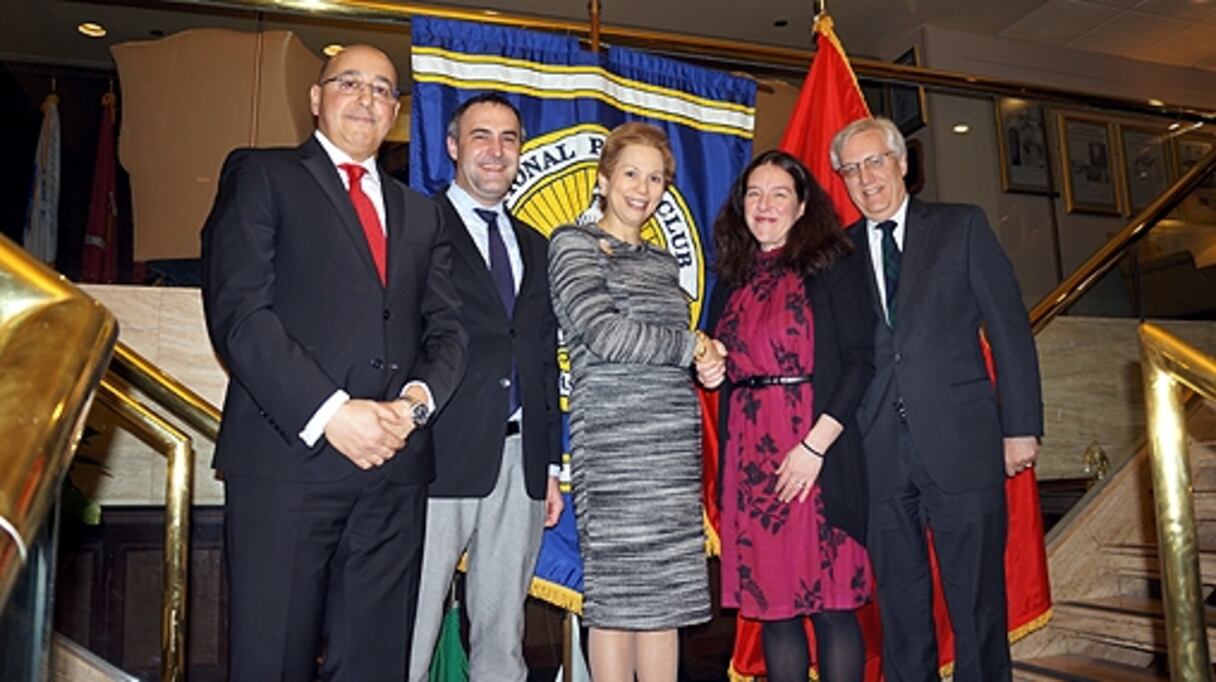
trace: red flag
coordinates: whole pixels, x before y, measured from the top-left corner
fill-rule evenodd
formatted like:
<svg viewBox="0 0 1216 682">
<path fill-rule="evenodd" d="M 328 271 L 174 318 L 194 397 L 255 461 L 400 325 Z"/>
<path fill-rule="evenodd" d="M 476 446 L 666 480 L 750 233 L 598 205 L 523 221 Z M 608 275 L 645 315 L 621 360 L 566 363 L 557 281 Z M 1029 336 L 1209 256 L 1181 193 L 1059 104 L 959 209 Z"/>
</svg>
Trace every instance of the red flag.
<svg viewBox="0 0 1216 682">
<path fill-rule="evenodd" d="M 838 174 L 831 168 L 829 152 L 833 136 L 852 121 L 870 116 L 865 100 L 829 17 L 820 14 L 815 25 L 817 52 L 779 147 L 799 158 L 810 169 L 832 200 L 842 226 L 850 226 L 861 217 Z M 1013 641 L 1045 625 L 1051 614 L 1046 557 L 1037 488 L 1032 469 L 1007 480 L 1006 491 L 1009 519 L 1008 538 L 1005 554 L 1009 635 Z M 737 617 L 735 646 L 730 669 L 731 679 L 737 682 L 765 674 L 759 622 Z M 939 658 L 942 674 L 949 674 L 953 668 L 954 644 L 937 565 L 937 559 L 930 542 L 930 561 L 934 583 L 934 615 L 939 647 Z M 866 644 L 866 681 L 881 681 L 881 628 L 876 602 L 872 602 L 858 612 Z M 991 379 L 995 382 L 995 373 L 987 343 L 980 337 Z M 813 633 L 808 620 L 807 629 L 813 657 L 815 649 Z M 705 419 L 715 425 L 716 419 Z"/>
<path fill-rule="evenodd" d="M 831 141 L 836 133 L 854 120 L 870 117 L 870 113 L 842 46 L 834 33 L 832 21 L 825 13 L 817 18 L 815 26 L 817 51 L 780 145 L 781 149 L 799 158 L 813 174 L 831 198 L 842 225 L 849 226 L 860 218 L 860 214 L 852 202 L 843 181 L 831 167 L 829 153 Z"/>
<path fill-rule="evenodd" d="M 114 93 L 107 93 L 102 98 L 102 116 L 98 141 L 92 190 L 82 260 L 80 279 L 85 282 L 110 283 L 117 279 L 117 248 L 116 164 L 114 143 L 115 99 Z"/>
</svg>

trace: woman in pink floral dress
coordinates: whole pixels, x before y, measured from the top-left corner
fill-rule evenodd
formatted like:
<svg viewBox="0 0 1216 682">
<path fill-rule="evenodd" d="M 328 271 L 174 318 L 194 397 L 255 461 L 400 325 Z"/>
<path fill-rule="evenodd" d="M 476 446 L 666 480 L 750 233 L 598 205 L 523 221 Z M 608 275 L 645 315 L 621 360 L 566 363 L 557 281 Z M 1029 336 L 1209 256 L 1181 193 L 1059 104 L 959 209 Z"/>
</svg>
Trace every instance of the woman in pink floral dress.
<svg viewBox="0 0 1216 682">
<path fill-rule="evenodd" d="M 828 197 L 801 163 L 784 152 L 768 151 L 757 157 L 740 177 L 714 226 L 719 280 L 711 302 L 709 330 L 730 351 L 724 366 L 698 366 L 699 379 L 709 388 L 721 386 L 722 606 L 739 608 L 744 617 L 762 621 L 762 641 L 768 680 L 805 682 L 811 664 L 804 622 L 808 616 L 814 625 L 821 681 L 862 680 L 865 648 L 855 610 L 870 600 L 873 579 L 864 543 L 867 503 L 864 459 L 854 413 L 873 372 L 873 336 L 876 320 L 867 296 L 866 259 L 843 237 Z"/>
</svg>

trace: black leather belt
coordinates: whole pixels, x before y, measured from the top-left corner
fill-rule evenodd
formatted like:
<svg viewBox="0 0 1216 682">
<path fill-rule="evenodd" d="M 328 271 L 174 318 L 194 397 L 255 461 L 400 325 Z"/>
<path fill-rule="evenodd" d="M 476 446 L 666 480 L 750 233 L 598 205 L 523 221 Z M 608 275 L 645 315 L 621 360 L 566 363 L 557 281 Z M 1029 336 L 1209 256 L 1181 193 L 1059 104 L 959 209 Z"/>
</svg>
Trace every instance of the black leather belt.
<svg viewBox="0 0 1216 682">
<path fill-rule="evenodd" d="M 804 375 L 778 376 L 760 376 L 745 378 L 734 383 L 738 386 L 749 388 L 757 388 L 773 386 L 783 386 L 794 385 L 811 382 L 813 378 L 813 374 L 808 374 Z"/>
<path fill-rule="evenodd" d="M 515 420 L 507 421 L 506 434 L 507 438 L 508 437 L 519 434 L 521 431 L 521 426 L 519 421 Z"/>
</svg>

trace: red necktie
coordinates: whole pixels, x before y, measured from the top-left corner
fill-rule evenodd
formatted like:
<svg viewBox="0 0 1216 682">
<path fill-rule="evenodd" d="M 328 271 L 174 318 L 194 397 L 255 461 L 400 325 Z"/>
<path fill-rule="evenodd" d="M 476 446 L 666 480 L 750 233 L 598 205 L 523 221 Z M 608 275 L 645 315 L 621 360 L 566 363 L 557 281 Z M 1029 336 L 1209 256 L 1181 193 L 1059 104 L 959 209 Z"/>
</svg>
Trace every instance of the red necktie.
<svg viewBox="0 0 1216 682">
<path fill-rule="evenodd" d="M 378 274 L 382 285 L 386 285 L 386 237 L 373 203 L 361 186 L 361 180 L 366 171 L 365 167 L 355 164 L 345 163 L 338 166 L 346 172 L 349 182 L 349 195 L 361 224 Z"/>
</svg>

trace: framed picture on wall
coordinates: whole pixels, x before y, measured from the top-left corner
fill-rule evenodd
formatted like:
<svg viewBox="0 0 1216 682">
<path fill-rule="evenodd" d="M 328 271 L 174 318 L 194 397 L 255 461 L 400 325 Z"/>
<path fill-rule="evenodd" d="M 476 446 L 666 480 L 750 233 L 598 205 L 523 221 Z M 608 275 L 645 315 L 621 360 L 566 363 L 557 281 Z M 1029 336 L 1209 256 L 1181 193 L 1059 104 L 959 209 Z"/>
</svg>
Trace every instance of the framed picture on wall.
<svg viewBox="0 0 1216 682">
<path fill-rule="evenodd" d="M 1128 214 L 1136 214 L 1145 208 L 1169 186 L 1171 169 L 1168 131 L 1164 128 L 1126 124 L 1119 124 L 1118 129 L 1123 161 L 1124 195 Z"/>
<path fill-rule="evenodd" d="M 899 128 L 905 137 L 927 124 L 925 92 L 922 87 L 895 84 L 890 86 L 890 117 Z M 919 66 L 919 56 L 915 45 L 894 60 L 895 64 L 914 66 Z"/>
<path fill-rule="evenodd" d="M 1210 174 L 1189 196 L 1184 199 L 1181 208 L 1182 216 L 1185 221 L 1193 223 L 1216 224 L 1216 179 Z M 1174 138 L 1174 146 L 1178 178 L 1190 170 L 1207 154 L 1216 146 L 1216 137 L 1198 133 L 1191 133 Z"/>
<path fill-rule="evenodd" d="M 1052 193 L 1051 177 L 1048 162 L 1047 135 L 1042 106 L 1036 102 L 1014 98 L 998 98 L 995 102 L 1002 189 L 1007 192 Z"/>
<path fill-rule="evenodd" d="M 1112 125 L 1105 119 L 1078 114 L 1060 113 L 1058 119 L 1063 172 L 1063 186 L 1066 212 L 1081 212 L 1119 215 L 1120 211 L 1118 170 L 1114 163 L 1116 151 L 1113 142 Z"/>
<path fill-rule="evenodd" d="M 885 83 L 867 79 L 859 79 L 859 86 L 870 113 L 874 117 L 889 117 L 888 89 Z"/>
</svg>

